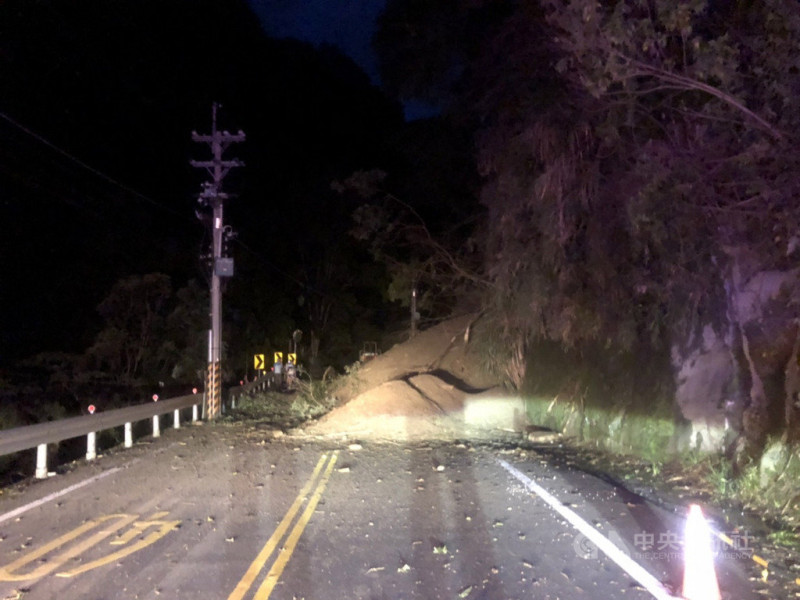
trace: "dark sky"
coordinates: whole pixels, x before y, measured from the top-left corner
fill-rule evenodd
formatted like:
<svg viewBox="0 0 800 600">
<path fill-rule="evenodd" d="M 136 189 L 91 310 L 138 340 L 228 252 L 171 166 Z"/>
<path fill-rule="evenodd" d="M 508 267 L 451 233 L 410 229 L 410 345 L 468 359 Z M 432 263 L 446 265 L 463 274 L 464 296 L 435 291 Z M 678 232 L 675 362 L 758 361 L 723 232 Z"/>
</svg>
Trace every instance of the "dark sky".
<svg viewBox="0 0 800 600">
<path fill-rule="evenodd" d="M 387 0 L 247 0 L 259 17 L 266 32 L 275 38 L 294 38 L 317 45 L 330 44 L 339 48 L 365 71 L 374 84 L 380 84 L 377 59 L 372 49 L 371 41 L 377 19 Z M 404 102 L 404 110 L 407 121 L 434 116 L 438 113 L 438 109 L 417 101 Z"/>
<path fill-rule="evenodd" d="M 371 39 L 376 19 L 385 4 L 385 0 L 247 0 L 258 15 L 267 33 L 276 38 L 294 38 L 318 45 L 324 43 L 335 45 L 356 62 L 369 76 L 375 84 L 379 81 L 376 59 L 371 47 Z"/>
</svg>

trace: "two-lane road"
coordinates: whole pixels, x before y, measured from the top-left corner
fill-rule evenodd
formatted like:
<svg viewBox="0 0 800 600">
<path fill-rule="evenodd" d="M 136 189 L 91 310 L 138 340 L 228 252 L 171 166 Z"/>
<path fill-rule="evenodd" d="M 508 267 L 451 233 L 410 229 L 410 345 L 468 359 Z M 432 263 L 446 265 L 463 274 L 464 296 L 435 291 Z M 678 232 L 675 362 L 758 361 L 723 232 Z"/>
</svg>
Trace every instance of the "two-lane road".
<svg viewBox="0 0 800 600">
<path fill-rule="evenodd" d="M 682 571 L 682 520 L 587 474 L 554 463 L 543 454 L 461 444 L 436 443 L 405 445 L 392 443 L 315 441 L 286 437 L 274 440 L 268 434 L 239 424 L 191 427 L 74 469 L 68 473 L 0 497 L 0 598 L 80 600 L 157 598 L 314 600 L 325 598 L 378 599 L 668 598 L 671 590 L 679 590 Z M 725 597 L 751 599 L 747 561 L 727 561 L 719 572 Z M 618 555 L 596 542 L 589 527 L 620 551 Z"/>
</svg>

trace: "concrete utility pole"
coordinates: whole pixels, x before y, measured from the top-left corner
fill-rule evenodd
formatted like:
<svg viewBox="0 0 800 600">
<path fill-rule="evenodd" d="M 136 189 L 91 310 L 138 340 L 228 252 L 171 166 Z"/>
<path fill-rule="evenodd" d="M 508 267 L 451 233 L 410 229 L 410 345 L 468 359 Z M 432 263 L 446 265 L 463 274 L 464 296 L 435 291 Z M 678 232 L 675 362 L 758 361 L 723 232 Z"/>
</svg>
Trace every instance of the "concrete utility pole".
<svg viewBox="0 0 800 600">
<path fill-rule="evenodd" d="M 212 224 L 213 254 L 211 288 L 211 327 L 209 339 L 208 366 L 206 385 L 206 401 L 205 412 L 208 419 L 215 419 L 220 416 L 222 403 L 221 386 L 221 278 L 233 276 L 233 259 L 222 255 L 223 236 L 226 230 L 223 220 L 223 205 L 228 196 L 221 189 L 222 181 L 231 168 L 245 165 L 237 159 L 223 160 L 221 155 L 230 144 L 245 141 L 246 137 L 241 130 L 236 134 L 217 130 L 217 113 L 218 103 L 212 105 L 212 134 L 202 135 L 192 131 L 192 141 L 209 144 L 212 151 L 212 161 L 189 161 L 193 167 L 207 169 L 213 180 L 206 183 L 198 201 L 212 208 Z"/>
</svg>

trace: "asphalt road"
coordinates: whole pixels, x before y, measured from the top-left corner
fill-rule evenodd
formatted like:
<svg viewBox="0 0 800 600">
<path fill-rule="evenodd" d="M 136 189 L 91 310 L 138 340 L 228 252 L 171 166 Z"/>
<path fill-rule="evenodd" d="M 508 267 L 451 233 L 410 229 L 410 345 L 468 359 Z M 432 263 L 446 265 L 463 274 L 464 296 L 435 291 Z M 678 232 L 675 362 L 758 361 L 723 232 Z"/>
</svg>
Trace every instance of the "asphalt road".
<svg viewBox="0 0 800 600">
<path fill-rule="evenodd" d="M 361 441 L 319 441 L 288 437 L 273 439 L 266 432 L 240 425 L 203 425 L 168 432 L 158 441 L 146 441 L 127 451 L 115 452 L 46 480 L 0 494 L 0 599 L 239 599 L 314 600 L 336 598 L 381 600 L 400 599 L 496 599 L 665 598 L 681 589 L 683 518 L 588 473 L 575 469 L 550 450 L 505 450 L 501 446 L 443 443 L 406 445 Z M 718 574 L 724 598 L 753 599 L 752 564 L 723 552 L 718 559 Z M 603 545 L 602 539 L 620 550 L 618 555 Z"/>
</svg>

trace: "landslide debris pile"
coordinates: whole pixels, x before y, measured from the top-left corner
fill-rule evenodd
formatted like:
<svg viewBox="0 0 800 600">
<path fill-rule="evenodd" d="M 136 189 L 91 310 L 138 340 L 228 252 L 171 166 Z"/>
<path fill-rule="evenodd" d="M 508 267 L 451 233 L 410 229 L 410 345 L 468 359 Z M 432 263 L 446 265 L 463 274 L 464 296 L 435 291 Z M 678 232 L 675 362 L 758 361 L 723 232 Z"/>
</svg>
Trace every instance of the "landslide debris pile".
<svg viewBox="0 0 800 600">
<path fill-rule="evenodd" d="M 337 393 L 338 406 L 318 421 L 307 424 L 303 430 L 304 435 L 321 436 L 374 437 L 398 440 L 469 437 L 480 433 L 473 423 L 468 423 L 464 417 L 466 407 L 472 402 L 491 399 L 501 404 L 506 396 L 497 380 L 485 372 L 478 356 L 467 342 L 467 330 L 475 316 L 468 315 L 446 321 L 419 334 L 360 366 L 344 380 Z"/>
</svg>

